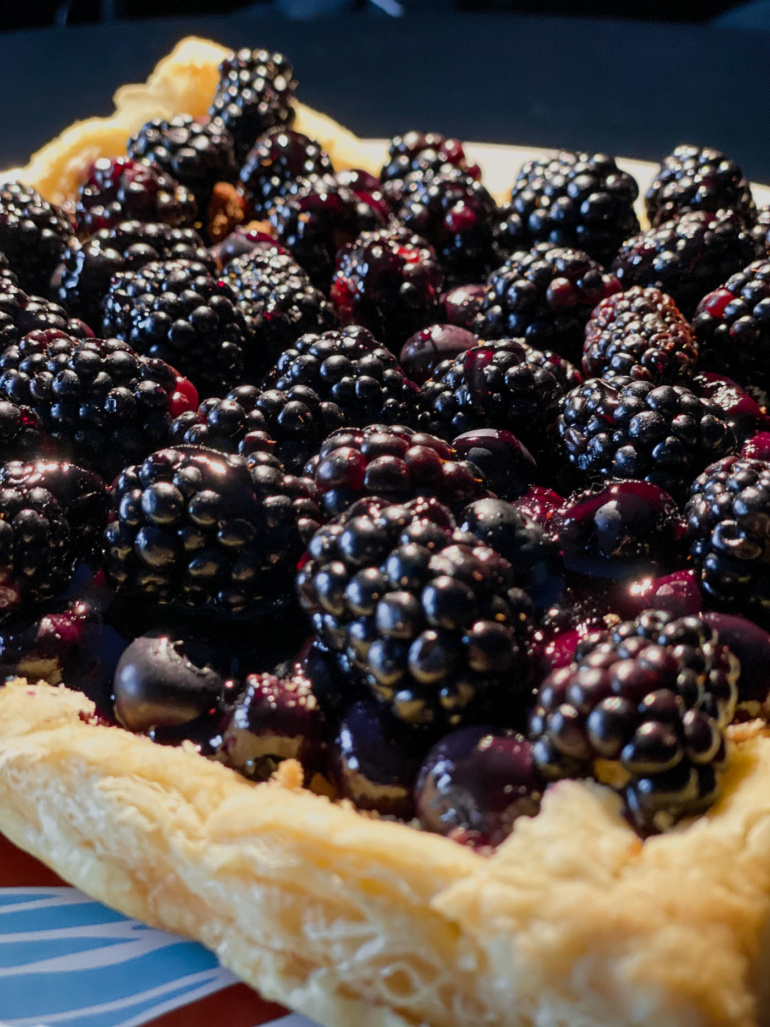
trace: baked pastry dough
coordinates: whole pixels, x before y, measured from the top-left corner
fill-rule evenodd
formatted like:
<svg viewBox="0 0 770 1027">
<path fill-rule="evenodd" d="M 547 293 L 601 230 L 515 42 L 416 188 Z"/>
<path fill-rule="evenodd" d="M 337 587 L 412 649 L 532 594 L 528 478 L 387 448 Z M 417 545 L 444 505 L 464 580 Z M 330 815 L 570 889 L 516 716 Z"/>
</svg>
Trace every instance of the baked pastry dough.
<svg viewBox="0 0 770 1027">
<path fill-rule="evenodd" d="M 599 786 L 565 780 L 549 790 L 537 819 L 519 818 L 513 834 L 488 858 L 440 837 L 366 816 L 300 789 L 295 765 L 288 765 L 278 780 L 256 785 L 190 751 L 160 747 L 145 738 L 91 721 L 92 705 L 84 696 L 65 689 L 17 681 L 0 690 L 0 828 L 11 840 L 53 867 L 65 879 L 127 914 L 200 940 L 237 974 L 265 994 L 331 1027 L 415 1027 L 754 1027 L 768 1022 L 767 932 L 770 927 L 770 741 L 757 725 L 739 728 L 722 799 L 707 815 L 642 844 L 621 818 L 612 792 Z"/>
<path fill-rule="evenodd" d="M 170 749 L 92 719 L 93 705 L 83 696 L 60 687 L 16 681 L 0 689 L 0 831 L 73 884 L 127 914 L 200 940 L 227 966 L 264 994 L 330 1027 L 757 1027 L 770 1023 L 770 741 L 759 723 L 731 729 L 735 745 L 721 801 L 704 816 L 642 844 L 620 816 L 618 800 L 609 788 L 566 780 L 550 788 L 537 819 L 519 818 L 512 835 L 488 858 L 446 839 L 358 813 L 300 788 L 301 771 L 289 760 L 271 783 L 254 784 L 189 749 Z M 6 177 L 20 177 L 56 203 L 72 199 L 86 166 L 97 157 L 125 153 L 126 138 L 149 119 L 182 111 L 203 116 L 209 106 L 224 49 L 206 40 L 186 39 L 158 66 L 145 84 L 118 90 L 113 116 L 76 123 Z M 376 171 L 383 155 L 327 117 L 299 104 L 296 127 L 321 141 L 338 167 L 357 166 Z"/>
</svg>

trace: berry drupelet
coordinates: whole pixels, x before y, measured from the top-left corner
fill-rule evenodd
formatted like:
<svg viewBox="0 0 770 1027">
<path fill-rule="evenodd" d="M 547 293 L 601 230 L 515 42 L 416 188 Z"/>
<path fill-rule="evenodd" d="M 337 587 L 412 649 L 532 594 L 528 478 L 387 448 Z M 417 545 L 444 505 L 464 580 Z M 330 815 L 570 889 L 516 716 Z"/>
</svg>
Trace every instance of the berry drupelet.
<svg viewBox="0 0 770 1027">
<path fill-rule="evenodd" d="M 26 487 L 22 485 L 15 487 L 3 484 L 0 488 L 0 619 L 5 619 L 27 604 L 51 598 L 66 587 L 73 573 L 76 557 L 71 530 L 62 507 L 48 490 L 39 486 Z"/>
<path fill-rule="evenodd" d="M 413 173 L 406 180 L 397 216 L 409 230 L 424 238 L 433 246 L 448 280 L 455 284 L 480 281 L 501 259 L 495 244 L 499 211 L 496 203 L 485 187 L 459 168 L 451 168 L 427 174 Z"/>
<path fill-rule="evenodd" d="M 755 207 L 749 183 L 738 165 L 719 150 L 685 144 L 679 146 L 663 160 L 657 173 L 645 196 L 645 207 L 651 225 L 657 226 L 690 211 L 716 211 L 722 209 L 733 209 L 750 221 L 754 219 Z"/>
<path fill-rule="evenodd" d="M 54 441 L 58 454 L 111 480 L 127 463 L 139 460 L 165 441 L 172 418 L 197 405 L 197 394 L 191 384 L 163 361 L 139 356 L 129 345 L 116 340 L 76 339 L 56 330 L 29 333 L 18 345 L 8 347 L 0 357 L 0 395 L 12 403 L 30 407 Z"/>
<path fill-rule="evenodd" d="M 614 159 L 606 154 L 563 151 L 554 157 L 527 161 L 519 172 L 511 192 L 511 210 L 509 215 L 519 218 L 523 237 L 528 237 L 529 243 L 546 242 L 556 246 L 577 248 L 605 266 L 611 262 L 623 240 L 639 232 L 639 224 L 633 206 L 638 194 L 638 185 L 631 175 L 619 169 Z"/>
<path fill-rule="evenodd" d="M 250 341 L 244 317 L 237 304 L 235 294 L 228 284 L 213 277 L 204 264 L 188 260 L 150 262 L 137 271 L 124 271 L 115 275 L 103 305 L 103 331 L 105 335 L 128 341 L 139 353 L 170 362 L 188 376 L 202 394 L 221 395 L 242 380 L 244 373 L 250 370 Z"/>
<path fill-rule="evenodd" d="M 176 227 L 193 226 L 197 208 L 193 195 L 168 174 L 152 163 L 125 157 L 101 158 L 95 161 L 90 170 L 89 177 L 79 190 L 75 213 L 78 235 L 87 237 L 104 228 L 110 228 L 123 221 L 160 222 Z"/>
<path fill-rule="evenodd" d="M 45 431 L 37 414 L 29 407 L 17 405 L 2 398 L 0 402 L 0 465 L 15 459 L 30 459 L 53 451 L 53 443 Z"/>
<path fill-rule="evenodd" d="M 243 164 L 249 151 L 260 136 L 274 126 L 290 125 L 294 117 L 294 96 L 297 84 L 292 64 L 280 53 L 261 50 L 242 49 L 228 55 L 219 66 L 220 80 L 209 113 L 212 118 L 219 118 L 234 138 L 236 158 L 239 165 Z"/>
<path fill-rule="evenodd" d="M 763 249 L 747 227 L 741 213 L 729 210 L 720 210 L 716 212 L 693 211 L 634 236 L 623 244 L 611 268 L 625 290 L 635 286 L 654 287 L 671 296 L 686 317 L 691 318 L 701 298 L 760 255 Z"/>
<path fill-rule="evenodd" d="M 588 479 L 620 478 L 643 479 L 658 485 L 676 497 L 680 496 L 700 471 L 715 460 L 734 452 L 737 441 L 719 406 L 712 401 L 697 396 L 685 386 L 656 386 L 652 383 L 620 376 L 610 381 L 590 379 L 563 397 L 558 423 L 566 458 Z"/>
<path fill-rule="evenodd" d="M 401 719 L 412 726 L 456 726 L 475 717 L 495 715 L 510 724 L 520 720 L 527 691 L 527 645 L 530 600 L 516 585 L 513 569 L 508 561 L 473 537 L 456 529 L 450 510 L 431 500 L 414 500 L 401 507 L 364 499 L 337 521 L 315 533 L 296 582 L 301 604 L 311 616 L 318 639 L 337 654 L 343 666 Z"/>
<path fill-rule="evenodd" d="M 105 532 L 105 573 L 117 591 L 130 596 L 142 596 L 151 603 L 170 604 L 215 614 L 244 616 L 285 604 L 291 592 L 290 582 L 303 547 L 301 531 L 317 528 L 311 483 L 285 475 L 278 461 L 266 455 L 249 463 L 243 457 L 223 455 L 201 447 L 180 447 L 155 451 L 141 464 L 125 468 L 113 487 L 114 519 Z"/>
<path fill-rule="evenodd" d="M 63 251 L 72 232 L 72 227 L 64 211 L 46 201 L 33 189 L 18 182 L 11 181 L 0 185 L 0 249 L 23 289 L 31 293 L 48 294 L 51 277 L 59 262 Z"/>
<path fill-rule="evenodd" d="M 239 307 L 243 314 L 253 343 L 250 349 L 250 364 L 264 372 L 280 355 L 303 335 L 332 328 L 336 322 L 334 309 L 321 291 L 315 288 L 306 273 L 290 255 L 271 248 L 262 248 L 234 259 L 226 265 L 222 278 L 232 289 Z"/>
<path fill-rule="evenodd" d="M 364 428 L 343 428 L 332 433 L 323 443 L 317 456 L 309 462 L 306 471 L 314 480 L 320 495 L 323 509 L 331 517 L 341 514 L 360 498 L 367 496 L 382 498 L 394 503 L 404 502 L 421 496 L 435 498 L 444 505 L 454 509 L 487 494 L 482 473 L 472 463 L 461 458 L 451 446 L 434 436 L 416 432 L 404 426 L 370 425 Z"/>
<path fill-rule="evenodd" d="M 412 425 L 414 418 L 418 390 L 404 375 L 394 355 L 377 341 L 367 329 L 359 326 L 351 326 L 340 330 L 303 336 L 290 348 L 283 353 L 263 381 L 264 388 L 288 391 L 297 386 L 307 387 L 315 392 L 321 402 L 335 404 L 344 420 L 333 427 L 352 426 L 362 427 L 374 423 Z"/>
<path fill-rule="evenodd" d="M 439 311 L 439 297 L 443 280 L 443 273 L 432 248 L 425 240 L 403 228 L 389 228 L 360 234 L 356 240 L 338 251 L 330 296 L 341 322 L 345 324 L 357 323 L 366 326 L 381 342 L 397 353 L 406 339 L 420 329 L 435 321 Z"/>
<path fill-rule="evenodd" d="M 481 177 L 480 167 L 468 159 L 463 145 L 459 140 L 446 137 L 439 133 L 424 133 L 412 130 L 402 135 L 395 136 L 391 140 L 387 159 L 380 172 L 380 179 L 383 184 L 385 193 L 392 203 L 398 204 L 404 195 L 405 183 L 411 175 L 418 177 L 456 168 L 464 172 L 469 179 L 478 181 Z"/>
<path fill-rule="evenodd" d="M 18 344 L 24 336 L 33 331 L 52 329 L 66 332 L 70 336 L 80 338 L 93 338 L 93 332 L 85 323 L 69 315 L 67 311 L 55 303 L 35 295 L 28 295 L 19 287 L 14 278 L 3 276 L 0 280 L 0 353 L 4 352 L 7 347 Z"/>
<path fill-rule="evenodd" d="M 762 460 L 732 456 L 717 462 L 705 470 L 693 483 L 685 510 L 691 553 L 701 589 L 711 603 L 729 612 L 741 613 L 767 627 L 770 622 L 770 464 Z"/>
<path fill-rule="evenodd" d="M 331 160 L 318 142 L 303 134 L 284 127 L 272 128 L 258 139 L 249 153 L 240 171 L 238 189 L 245 202 L 247 218 L 265 218 L 278 198 L 284 196 L 297 179 L 320 175 L 333 174 L 334 170 Z"/>
<path fill-rule="evenodd" d="M 221 119 L 213 118 L 201 123 L 188 114 L 179 114 L 168 120 L 157 118 L 147 123 L 127 142 L 127 154 L 131 158 L 150 161 L 192 193 L 196 200 L 199 220 L 206 221 L 206 213 L 213 188 L 219 182 L 231 182 L 237 180 L 238 166 L 235 161 L 234 140 Z"/>
<path fill-rule="evenodd" d="M 418 424 L 421 429 L 449 440 L 473 429 L 490 428 L 508 430 L 536 454 L 547 451 L 554 440 L 559 400 L 564 391 L 554 374 L 539 362 L 540 353 L 519 340 L 510 339 L 491 343 L 483 343 L 436 367 L 433 377 L 423 384 L 420 389 Z"/>
<path fill-rule="evenodd" d="M 385 218 L 378 208 L 359 199 L 350 187 L 340 184 L 333 175 L 326 174 L 296 180 L 284 195 L 277 197 L 268 217 L 280 241 L 292 254 L 309 275 L 314 285 L 323 290 L 328 290 L 333 275 L 337 250 L 346 243 L 351 242 L 364 230 L 385 227 Z"/>
<path fill-rule="evenodd" d="M 146 223 L 138 221 L 125 221 L 107 229 L 101 229 L 84 242 L 72 237 L 62 256 L 62 266 L 58 280 L 58 299 L 68 312 L 98 329 L 102 322 L 102 303 L 108 291 L 113 275 L 126 270 L 135 271 L 153 261 L 183 259 L 203 263 L 213 272 L 214 264 L 197 232 L 191 228 L 175 228 L 162 223 Z"/>
<path fill-rule="evenodd" d="M 581 251 L 539 243 L 529 251 L 513 253 L 509 260 L 489 276 L 481 309 L 473 321 L 472 330 L 487 339 L 519 336 L 540 349 L 551 349 L 579 365 L 582 356 L 584 328 L 594 307 L 607 297 L 621 290 L 615 275 L 604 273 L 601 266 Z"/>
<path fill-rule="evenodd" d="M 627 292 L 616 294 L 602 301 L 593 312 L 586 326 L 582 365 L 586 376 L 606 379 L 618 375 L 660 384 L 673 384 L 690 378 L 698 357 L 698 350 L 693 331 L 671 298 L 656 289 L 633 287 Z"/>
<path fill-rule="evenodd" d="M 693 325 L 701 354 L 701 367 L 705 370 L 721 373 L 736 379 L 763 405 L 767 405 L 770 392 L 770 261 L 764 259 L 753 262 L 729 278 L 724 285 L 704 297 L 699 304 L 693 321 Z"/>
<path fill-rule="evenodd" d="M 721 775 L 727 758 L 724 728 L 731 720 L 735 709 L 740 665 L 728 648 L 720 643 L 718 633 L 700 617 L 675 618 L 672 614 L 651 610 L 608 631 L 592 634 L 579 644 L 573 663 L 555 671 L 540 685 L 530 723 L 534 762 L 548 779 L 595 776 L 623 794 L 628 817 L 643 835 L 665 830 L 680 818 L 704 811 L 719 797 Z"/>
</svg>

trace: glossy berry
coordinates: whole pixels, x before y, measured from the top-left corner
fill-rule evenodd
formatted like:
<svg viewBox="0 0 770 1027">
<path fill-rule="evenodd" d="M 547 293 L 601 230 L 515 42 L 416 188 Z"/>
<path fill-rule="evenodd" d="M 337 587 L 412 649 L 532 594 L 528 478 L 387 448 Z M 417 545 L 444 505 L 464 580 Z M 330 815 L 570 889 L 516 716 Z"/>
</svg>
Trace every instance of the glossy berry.
<svg viewBox="0 0 770 1027">
<path fill-rule="evenodd" d="M 71 530 L 61 506 L 50 492 L 40 487 L 6 487 L 0 487 L 0 619 L 4 619 L 29 603 L 50 598 L 63 590 L 68 584 L 74 570 L 75 556 Z"/>
<path fill-rule="evenodd" d="M 387 159 L 380 172 L 380 179 L 384 185 L 386 194 L 394 202 L 398 202 L 404 193 L 404 181 L 411 175 L 420 176 L 454 168 L 461 170 L 471 179 L 480 179 L 481 173 L 477 165 L 468 159 L 463 145 L 459 140 L 446 137 L 439 133 L 426 133 L 412 130 L 400 135 L 394 136 L 390 141 Z"/>
<path fill-rule="evenodd" d="M 51 277 L 60 259 L 72 230 L 64 210 L 47 202 L 33 188 L 11 180 L 0 185 L 0 251 L 4 254 L 22 289 L 32 293 L 47 294 Z"/>
<path fill-rule="evenodd" d="M 145 124 L 127 143 L 127 155 L 132 158 L 143 158 L 159 167 L 193 194 L 197 203 L 198 220 L 205 223 L 208 204 L 214 186 L 219 182 L 236 180 L 238 172 L 232 135 L 220 119 L 214 117 L 202 123 L 187 114 L 178 114 L 169 119 L 157 118 Z"/>
<path fill-rule="evenodd" d="M 117 666 L 114 681 L 114 709 L 116 718 L 122 726 L 133 732 L 147 732 L 155 728 L 172 728 L 187 724 L 219 705 L 224 698 L 225 684 L 205 643 L 159 631 L 134 639 L 125 650 Z"/>
<path fill-rule="evenodd" d="M 565 453 L 571 463 L 588 479 L 623 478 L 643 479 L 658 485 L 676 497 L 681 495 L 698 473 L 712 461 L 735 450 L 737 441 L 720 408 L 710 400 L 700 398 L 684 386 L 660 386 L 619 376 L 611 381 L 590 379 L 562 399 L 558 426 Z"/>
<path fill-rule="evenodd" d="M 414 333 L 404 342 L 399 358 L 402 367 L 411 380 L 420 385 L 432 377 L 436 369 L 443 361 L 453 360 L 460 354 L 478 345 L 478 338 L 469 331 L 450 324 L 433 324 Z"/>
<path fill-rule="evenodd" d="M 397 216 L 410 231 L 426 239 L 433 247 L 448 280 L 455 284 L 480 281 L 500 260 L 495 231 L 499 215 L 497 204 L 484 186 L 459 168 L 452 167 L 427 174 L 412 173 L 405 181 Z"/>
<path fill-rule="evenodd" d="M 416 785 L 418 813 L 421 826 L 425 829 L 477 847 L 497 845 L 507 837 L 519 816 L 536 816 L 546 784 L 533 761 L 531 743 L 516 732 L 480 726 L 462 728 L 447 735 L 432 748 L 421 767 Z"/>
<path fill-rule="evenodd" d="M 566 504 L 566 499 L 554 491 L 545 487 L 531 484 L 522 496 L 513 500 L 512 505 L 523 512 L 535 522 L 550 533 L 555 515 Z"/>
<path fill-rule="evenodd" d="M 594 307 L 608 296 L 619 291 L 620 287 L 614 275 L 605 273 L 597 262 L 582 251 L 539 243 L 530 250 L 517 252 L 489 276 L 484 300 L 471 328 L 486 339 L 519 336 L 534 347 L 553 350 L 576 364 L 580 363 L 583 348 L 584 328 Z"/>
<path fill-rule="evenodd" d="M 329 775 L 341 797 L 351 800 L 358 809 L 375 811 L 381 815 L 408 820 L 414 815 L 413 788 L 421 757 L 428 745 L 430 736 L 418 731 L 407 732 L 385 706 L 370 699 L 354 703 L 344 714 L 334 743 L 330 750 Z"/>
<path fill-rule="evenodd" d="M 234 137 L 237 162 L 241 165 L 257 139 L 267 130 L 275 126 L 290 125 L 294 117 L 294 96 L 297 84 L 291 63 L 280 53 L 263 50 L 250 50 L 245 48 L 227 55 L 219 66 L 220 80 L 209 114 L 213 118 L 219 118 Z"/>
<path fill-rule="evenodd" d="M 668 221 L 628 239 L 621 248 L 611 268 L 625 290 L 635 286 L 658 288 L 671 297 L 686 317 L 691 317 L 702 298 L 760 255 L 760 247 L 746 227 L 742 215 L 732 210 L 720 210 L 716 212 L 694 211 L 685 214 L 677 220 Z"/>
<path fill-rule="evenodd" d="M 468 431 L 456 437 L 452 444 L 457 453 L 477 466 L 485 477 L 488 486 L 500 499 L 512 500 L 524 494 L 536 473 L 537 465 L 529 450 L 511 433 L 502 429 L 480 428 Z"/>
<path fill-rule="evenodd" d="M 587 576 L 620 580 L 643 574 L 657 574 L 664 570 L 672 569 L 684 562 L 684 527 L 676 503 L 661 487 L 646 481 L 622 481 L 613 483 L 599 483 L 585 491 L 573 494 L 555 515 L 551 532 L 562 553 L 565 566 L 570 570 Z"/>
<path fill-rule="evenodd" d="M 64 308 L 53 302 L 38 296 L 27 294 L 18 285 L 14 276 L 10 277 L 0 271 L 0 355 L 10 346 L 18 344 L 24 336 L 32 332 L 53 329 L 60 331 L 78 339 L 93 338 L 94 334 L 90 327 L 76 317 L 72 317 Z"/>
<path fill-rule="evenodd" d="M 239 191 L 245 200 L 247 218 L 264 219 L 277 199 L 287 193 L 291 185 L 299 178 L 307 178 L 314 175 L 323 175 L 334 171 L 330 158 L 317 141 L 303 134 L 284 127 L 277 127 L 269 130 L 256 141 L 240 171 Z"/>
<path fill-rule="evenodd" d="M 623 618 L 632 619 L 648 609 L 667 611 L 676 617 L 697 616 L 703 613 L 704 606 L 702 594 L 699 590 L 695 574 L 692 567 L 657 577 L 648 575 L 640 577 L 624 586 L 622 590 L 613 594 L 620 614 Z"/>
<path fill-rule="evenodd" d="M 579 644 L 574 662 L 551 673 L 540 686 L 529 725 L 535 763 L 548 778 L 596 776 L 623 794 L 628 817 L 642 833 L 653 833 L 670 827 L 676 820 L 706 810 L 717 798 L 727 756 L 723 728 L 733 717 L 737 696 L 738 661 L 720 640 L 716 631 L 702 618 L 676 618 L 659 611 L 646 611 L 634 620 L 618 624 L 610 631 L 591 635 Z"/>
<path fill-rule="evenodd" d="M 282 760 L 289 758 L 298 760 L 304 766 L 309 783 L 312 772 L 323 769 L 326 750 L 324 742 L 327 727 L 310 678 L 294 667 L 289 674 L 264 673 L 248 675 L 243 692 L 228 715 L 219 757 L 250 779 L 267 780 Z"/>
<path fill-rule="evenodd" d="M 433 378 L 424 383 L 420 390 L 418 423 L 422 429 L 448 439 L 478 428 L 503 429 L 512 433 L 536 454 L 552 448 L 559 400 L 564 390 L 555 376 L 541 362 L 542 355 L 517 338 L 492 343 L 484 343 L 438 365 Z"/>
<path fill-rule="evenodd" d="M 712 148 L 684 144 L 679 146 L 663 160 L 657 173 L 645 196 L 645 207 L 650 223 L 654 226 L 679 217 L 690 210 L 715 211 L 721 209 L 733 209 L 750 219 L 755 209 L 749 183 L 737 164 L 720 151 Z"/>
<path fill-rule="evenodd" d="M 732 456 L 709 466 L 693 483 L 685 510 L 692 555 L 700 585 L 711 603 L 728 612 L 740 613 L 766 626 L 770 624 L 770 574 L 767 569 L 770 550 L 770 465 L 766 461 Z"/>
<path fill-rule="evenodd" d="M 633 207 L 639 188 L 631 175 L 619 169 L 614 159 L 604 154 L 563 151 L 556 156 L 532 160 L 525 163 L 519 172 L 511 192 L 511 213 L 520 220 L 522 237 L 528 238 L 527 246 L 539 241 L 582 250 L 604 266 L 610 263 L 622 241 L 638 231 L 640 226 Z"/>
<path fill-rule="evenodd" d="M 361 231 L 383 227 L 386 219 L 378 209 L 359 199 L 352 189 L 339 183 L 333 176 L 326 174 L 297 180 L 284 195 L 278 197 L 269 214 L 269 219 L 280 243 L 284 245 L 309 275 L 313 284 L 324 291 L 328 290 L 334 272 L 336 251 L 345 243 L 353 242 Z"/>
<path fill-rule="evenodd" d="M 371 232 L 363 232 L 355 241 L 344 246 L 337 253 L 335 271 L 330 290 L 330 297 L 342 324 L 358 323 L 367 327 L 377 339 L 397 353 L 405 339 L 436 319 L 443 274 L 432 247 L 423 239 L 402 228 L 389 228 Z"/>
<path fill-rule="evenodd" d="M 753 717 L 766 715 L 768 698 L 770 694 L 770 634 L 758 625 L 741 616 L 709 610 L 704 616 L 705 621 L 718 633 L 721 642 L 727 646 L 739 660 L 741 672 L 738 684 L 738 710 L 742 715 Z"/>
<path fill-rule="evenodd" d="M 30 333 L 17 345 L 7 348 L 0 358 L 0 396 L 14 403 L 31 407 L 52 439 L 59 455 L 110 480 L 132 460 L 140 460 L 164 442 L 172 418 L 198 404 L 197 394 L 191 383 L 163 361 L 139 356 L 128 344 L 115 340 L 75 339 L 57 330 Z"/>
<path fill-rule="evenodd" d="M 622 375 L 659 384 L 675 384 L 690 378 L 698 357 L 698 349 L 692 329 L 672 300 L 657 289 L 635 287 L 626 292 L 616 294 L 602 301 L 593 312 L 586 326 L 582 365 L 586 376 L 601 378 Z"/>
<path fill-rule="evenodd" d="M 446 323 L 470 330 L 476 316 L 481 308 L 485 294 L 485 286 L 479 283 L 460 285 L 450 289 L 443 295 L 442 302 Z"/>
<path fill-rule="evenodd" d="M 760 407 L 755 398 L 730 378 L 710 372 L 704 372 L 694 377 L 692 386 L 698 395 L 714 403 L 721 409 L 723 417 L 732 429 L 739 444 L 743 444 L 762 431 L 768 423 L 765 411 Z"/>
<path fill-rule="evenodd" d="M 282 354 L 263 380 L 264 388 L 288 391 L 299 385 L 312 389 L 323 404 L 334 404 L 344 419 L 338 426 L 346 425 L 362 427 L 372 423 L 411 424 L 415 418 L 416 388 L 405 376 L 392 353 L 380 344 L 368 330 L 358 325 L 335 331 L 305 335 Z"/>
<path fill-rule="evenodd" d="M 114 519 L 105 532 L 105 572 L 117 591 L 151 602 L 204 610 L 216 614 L 245 615 L 286 603 L 294 568 L 303 548 L 303 531 L 310 532 L 317 526 L 317 512 L 310 483 L 285 475 L 277 460 L 265 455 L 248 465 L 243 457 L 230 457 L 199 447 L 157 450 L 141 464 L 125 468 L 112 488 Z"/>
<path fill-rule="evenodd" d="M 251 366 L 250 353 L 252 345 L 243 315 L 237 304 L 235 294 L 227 283 L 212 276 L 205 265 L 191 260 L 151 262 L 137 271 L 122 271 L 114 277 L 103 305 L 103 331 L 105 335 L 126 340 L 140 353 L 169 362 L 187 376 L 203 395 L 221 395 L 240 382 Z"/>
<path fill-rule="evenodd" d="M 0 468 L 0 488 L 43 488 L 52 494 L 59 504 L 70 527 L 71 543 L 76 555 L 90 561 L 99 560 L 102 533 L 107 524 L 108 502 L 108 490 L 102 478 L 93 472 L 64 461 L 49 459 L 39 459 L 28 463 L 16 460 L 5 461 Z"/>
<path fill-rule="evenodd" d="M 137 221 L 124 221 L 110 228 L 101 229 L 84 242 L 72 237 L 62 256 L 63 266 L 59 277 L 58 294 L 59 301 L 71 314 L 81 318 L 96 329 L 100 329 L 102 322 L 102 305 L 113 275 L 125 270 L 136 271 L 152 261 L 181 259 L 190 260 L 205 264 L 209 270 L 214 271 L 214 263 L 208 254 L 198 233 L 193 228 L 174 228 L 162 223 L 144 223 Z"/>
<path fill-rule="evenodd" d="M 229 262 L 223 273 L 223 279 L 232 290 L 253 342 L 249 349 L 250 365 L 265 372 L 280 355 L 303 335 L 312 332 L 321 332 L 333 327 L 337 320 L 332 306 L 321 292 L 313 286 L 308 276 L 290 255 L 272 250 L 260 249 L 236 258 Z"/>
<path fill-rule="evenodd" d="M 450 511 L 431 500 L 414 500 L 402 506 L 389 506 L 383 501 L 360 501 L 341 519 L 315 533 L 297 580 L 300 602 L 310 616 L 318 639 L 337 654 L 341 665 L 402 720 L 414 726 L 457 726 L 494 708 L 515 722 L 526 692 L 527 661 L 525 643 L 529 628 L 529 599 L 516 586 L 515 573 L 508 562 L 476 539 L 456 530 Z"/>
<path fill-rule="evenodd" d="M 371 496 L 398 503 L 422 496 L 435 498 L 450 508 L 457 508 L 487 493 L 482 473 L 470 462 L 461 458 L 451 446 L 434 436 L 416 432 L 405 426 L 371 425 L 361 429 L 349 428 L 338 429 L 325 440 L 318 453 L 308 465 L 306 471 L 313 479 L 320 496 L 323 509 L 331 517 L 341 514 L 360 498 Z"/>
<path fill-rule="evenodd" d="M 770 394 L 770 371 L 767 366 L 770 359 L 770 262 L 763 259 L 753 262 L 727 279 L 725 283 L 705 296 L 699 304 L 693 321 L 693 325 L 701 352 L 701 366 L 704 370 L 720 373 L 735 379 L 762 405 L 766 405 Z"/>
<path fill-rule="evenodd" d="M 75 214 L 78 234 L 82 237 L 87 237 L 102 229 L 113 227 L 123 221 L 160 222 L 176 227 L 193 226 L 197 208 L 193 195 L 168 174 L 152 163 L 127 157 L 98 158 L 91 167 L 88 177 L 78 192 Z"/>
<path fill-rule="evenodd" d="M 31 408 L 17 405 L 6 400 L 0 400 L 0 464 L 15 458 L 30 459 L 52 451 L 52 442 L 43 428 L 40 419 Z"/>
</svg>

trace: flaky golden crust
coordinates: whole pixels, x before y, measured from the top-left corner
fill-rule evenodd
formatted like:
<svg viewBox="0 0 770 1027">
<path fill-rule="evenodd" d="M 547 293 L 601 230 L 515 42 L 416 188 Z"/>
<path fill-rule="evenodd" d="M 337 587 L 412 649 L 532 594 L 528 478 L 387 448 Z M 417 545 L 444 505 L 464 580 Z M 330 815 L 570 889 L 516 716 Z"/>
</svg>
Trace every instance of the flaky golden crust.
<svg viewBox="0 0 770 1027">
<path fill-rule="evenodd" d="M 619 816 L 617 802 L 606 788 L 567 781 L 549 789 L 539 817 L 519 820 L 511 837 L 489 858 L 403 825 L 381 821 L 278 782 L 256 785 L 190 751 L 163 748 L 123 730 L 91 723 L 88 699 L 62 688 L 16 682 L 0 690 L 0 831 L 82 889 L 130 915 L 198 939 L 217 953 L 222 962 L 265 994 L 331 1027 L 429 1025 L 440 1027 L 753 1027 L 762 1022 L 767 973 L 765 936 L 770 913 L 770 740 L 754 727 L 734 749 L 723 800 L 708 815 L 642 845 Z"/>
</svg>

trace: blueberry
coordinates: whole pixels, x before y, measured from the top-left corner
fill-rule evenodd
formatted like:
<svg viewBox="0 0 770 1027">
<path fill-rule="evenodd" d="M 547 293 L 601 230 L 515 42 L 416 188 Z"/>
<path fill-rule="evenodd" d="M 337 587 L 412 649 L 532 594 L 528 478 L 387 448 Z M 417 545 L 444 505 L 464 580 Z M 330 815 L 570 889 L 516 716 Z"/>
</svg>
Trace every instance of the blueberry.
<svg viewBox="0 0 770 1027">
<path fill-rule="evenodd" d="M 738 708 L 752 717 L 764 714 L 770 690 L 770 634 L 759 626 L 743 617 L 719 612 L 707 612 L 703 617 L 717 632 L 721 643 L 727 645 L 740 662 L 741 672 L 738 682 Z"/>
</svg>

